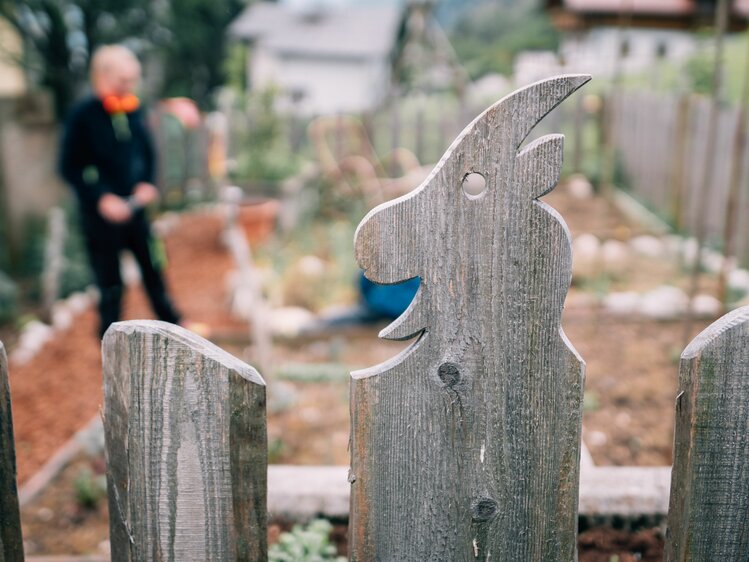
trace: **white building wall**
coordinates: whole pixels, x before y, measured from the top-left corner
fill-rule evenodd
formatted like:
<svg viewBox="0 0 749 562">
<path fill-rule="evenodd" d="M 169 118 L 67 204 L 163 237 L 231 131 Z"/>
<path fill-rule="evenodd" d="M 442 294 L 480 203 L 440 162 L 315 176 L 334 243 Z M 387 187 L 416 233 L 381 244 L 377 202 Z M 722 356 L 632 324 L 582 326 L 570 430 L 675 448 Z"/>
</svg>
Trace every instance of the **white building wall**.
<svg viewBox="0 0 749 562">
<path fill-rule="evenodd" d="M 17 64 L 12 61 L 13 58 L 20 58 L 22 54 L 22 43 L 19 36 L 6 20 L 0 18 L 0 97 L 15 97 L 21 95 L 26 91 L 26 86 L 24 74 Z"/>
<path fill-rule="evenodd" d="M 521 53 L 516 59 L 514 69 L 515 86 L 521 86 L 552 75 L 562 73 L 588 73 L 597 78 L 611 78 L 616 71 L 617 60 L 622 38 L 626 38 L 628 49 L 626 56 L 619 61 L 621 73 L 640 73 L 657 68 L 656 63 L 662 54 L 663 60 L 674 62 L 682 62 L 697 50 L 697 42 L 693 34 L 681 31 L 636 29 L 622 30 L 615 28 L 600 28 L 575 36 L 569 36 L 561 43 L 559 56 L 550 52 L 531 52 Z"/>
<path fill-rule="evenodd" d="M 258 47 L 253 50 L 250 62 L 250 87 L 256 90 L 271 86 L 277 86 L 284 95 L 280 101 L 281 109 L 294 111 L 304 115 L 312 115 L 359 112 L 374 108 L 383 100 L 388 88 L 389 80 L 389 64 L 385 61 L 373 59 L 343 59 L 303 57 L 292 55 L 281 56 Z M 292 103 L 292 94 L 299 97 Z"/>
</svg>

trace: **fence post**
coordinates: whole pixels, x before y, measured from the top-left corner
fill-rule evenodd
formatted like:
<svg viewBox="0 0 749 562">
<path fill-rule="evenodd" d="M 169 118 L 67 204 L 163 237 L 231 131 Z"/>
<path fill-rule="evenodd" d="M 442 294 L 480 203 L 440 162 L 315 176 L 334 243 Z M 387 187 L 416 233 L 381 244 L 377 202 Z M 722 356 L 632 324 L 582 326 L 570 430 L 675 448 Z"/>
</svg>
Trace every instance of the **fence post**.
<svg viewBox="0 0 749 562">
<path fill-rule="evenodd" d="M 24 558 L 23 546 L 16 479 L 15 453 L 11 409 L 11 400 L 8 379 L 7 358 L 3 344 L 0 341 L 0 562 L 23 562 Z"/>
<path fill-rule="evenodd" d="M 560 329 L 561 312 L 571 277 L 571 236 L 556 212 L 537 200 L 555 186 L 562 166 L 562 135 L 540 137 L 519 153 L 517 148 L 541 118 L 590 78 L 582 75 L 567 75 L 539 82 L 508 96 L 484 112 L 463 131 L 425 184 L 409 194 L 371 210 L 358 227 L 355 244 L 358 262 L 372 281 L 390 284 L 419 276 L 421 288 L 407 312 L 379 335 L 393 340 L 419 336 L 410 348 L 384 364 L 352 374 L 351 397 L 352 433 L 352 510 L 349 536 L 352 562 L 448 560 L 454 562 L 501 560 L 568 561 L 576 559 L 577 504 L 584 364 Z M 483 175 L 487 187 L 479 196 L 466 194 L 460 184 L 471 173 Z"/>
<path fill-rule="evenodd" d="M 723 316 L 695 338 L 681 355 L 678 395 L 676 401 L 674 455 L 665 561 L 714 561 L 731 562 L 746 561 L 749 554 L 749 442 L 749 307 L 743 307 Z"/>
<path fill-rule="evenodd" d="M 177 326 L 155 321 L 117 322 L 106 332 L 103 343 L 104 393 L 104 420 L 106 441 L 112 561 L 144 562 L 229 561 L 260 562 L 267 560 L 266 527 L 267 446 L 264 381 L 255 370 L 201 338 Z"/>
</svg>

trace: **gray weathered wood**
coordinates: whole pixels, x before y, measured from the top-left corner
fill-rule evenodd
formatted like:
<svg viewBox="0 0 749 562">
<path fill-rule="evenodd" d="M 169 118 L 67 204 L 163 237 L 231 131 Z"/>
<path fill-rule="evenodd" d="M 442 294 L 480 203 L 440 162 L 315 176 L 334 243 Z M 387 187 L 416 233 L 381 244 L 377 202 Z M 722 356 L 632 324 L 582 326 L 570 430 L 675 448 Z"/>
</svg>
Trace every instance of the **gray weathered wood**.
<svg viewBox="0 0 749 562">
<path fill-rule="evenodd" d="M 15 454 L 11 408 L 11 400 L 8 379 L 7 358 L 3 344 L 0 341 L 0 562 L 22 562 L 24 558 L 16 478 Z"/>
<path fill-rule="evenodd" d="M 676 403 L 675 441 L 666 553 L 667 561 L 722 562 L 745 562 L 749 557 L 749 307 L 743 307 L 726 315 L 707 328 L 690 343 L 681 356 L 679 387 Z"/>
<path fill-rule="evenodd" d="M 65 213 L 60 207 L 54 207 L 49 210 L 47 219 L 48 231 L 47 240 L 45 245 L 44 266 L 42 277 L 42 292 L 44 308 L 47 317 L 51 320 L 53 307 L 60 294 L 60 287 L 61 277 L 65 261 L 66 220 Z"/>
<path fill-rule="evenodd" d="M 499 101 L 474 120 L 455 141 L 426 181 L 410 194 L 375 208 L 360 224 L 355 239 L 357 258 L 367 277 L 378 283 L 394 283 L 419 276 L 422 285 L 413 305 L 380 336 L 392 339 L 419 338 L 406 351 L 384 364 L 352 374 L 352 514 L 350 538 L 352 561 L 451 562 L 483 560 L 570 561 L 576 557 L 577 503 L 584 364 L 561 332 L 560 318 L 571 275 L 571 244 L 568 230 L 557 213 L 537 199 L 555 187 L 562 164 L 562 135 L 548 135 L 517 151 L 524 138 L 549 111 L 588 80 L 589 76 L 569 75 L 536 83 Z M 465 195 L 460 182 L 473 171 L 486 177 L 487 189 L 478 196 Z"/>
<path fill-rule="evenodd" d="M 104 417 L 107 455 L 110 516 L 110 536 L 113 562 L 267 561 L 266 529 L 267 443 L 265 412 L 265 384 L 257 371 L 199 337 L 179 327 L 157 321 L 135 321 L 112 324 L 103 340 L 104 390 Z"/>
</svg>

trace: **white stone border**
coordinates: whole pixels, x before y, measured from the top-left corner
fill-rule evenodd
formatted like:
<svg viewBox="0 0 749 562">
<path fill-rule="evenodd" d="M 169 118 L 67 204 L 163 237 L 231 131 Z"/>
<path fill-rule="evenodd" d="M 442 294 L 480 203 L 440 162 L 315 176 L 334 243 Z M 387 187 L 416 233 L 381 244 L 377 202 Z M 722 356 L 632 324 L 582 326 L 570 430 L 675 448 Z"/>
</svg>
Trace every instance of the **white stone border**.
<svg viewBox="0 0 749 562">
<path fill-rule="evenodd" d="M 668 509 L 671 467 L 623 467 L 595 466 L 585 445 L 581 456 L 581 475 L 579 509 L 580 515 L 633 517 L 640 516 L 666 516 Z M 334 518 L 347 518 L 349 514 L 350 485 L 348 481 L 349 468 L 344 466 L 280 465 L 269 465 L 268 470 L 268 510 L 270 515 L 292 520 L 306 520 L 319 515 Z M 29 480 L 19 490 L 20 507 L 28 506 L 72 459 L 102 435 L 102 423 L 98 414 L 82 429 L 55 453 L 51 459 Z"/>
</svg>

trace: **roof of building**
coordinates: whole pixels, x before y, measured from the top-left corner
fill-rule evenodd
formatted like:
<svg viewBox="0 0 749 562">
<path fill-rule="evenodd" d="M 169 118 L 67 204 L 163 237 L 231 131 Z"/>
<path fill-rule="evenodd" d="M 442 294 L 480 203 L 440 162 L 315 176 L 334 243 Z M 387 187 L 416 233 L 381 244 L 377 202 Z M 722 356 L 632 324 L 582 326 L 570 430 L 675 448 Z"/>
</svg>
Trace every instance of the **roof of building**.
<svg viewBox="0 0 749 562">
<path fill-rule="evenodd" d="M 545 0 L 546 7 L 551 13 L 556 25 L 562 28 L 572 28 L 614 24 L 623 19 L 627 19 L 628 25 L 643 27 L 694 28 L 712 22 L 716 2 L 709 0 Z M 749 15 L 749 0 L 731 0 L 731 23 L 733 28 L 745 28 L 745 20 Z"/>
<path fill-rule="evenodd" d="M 402 16 L 402 9 L 396 6 L 347 6 L 307 9 L 301 9 L 281 4 L 260 1 L 246 8 L 230 26 L 229 33 L 239 39 L 260 42 L 264 47 L 280 54 L 316 57 L 375 58 L 389 55 L 396 43 Z"/>
</svg>

